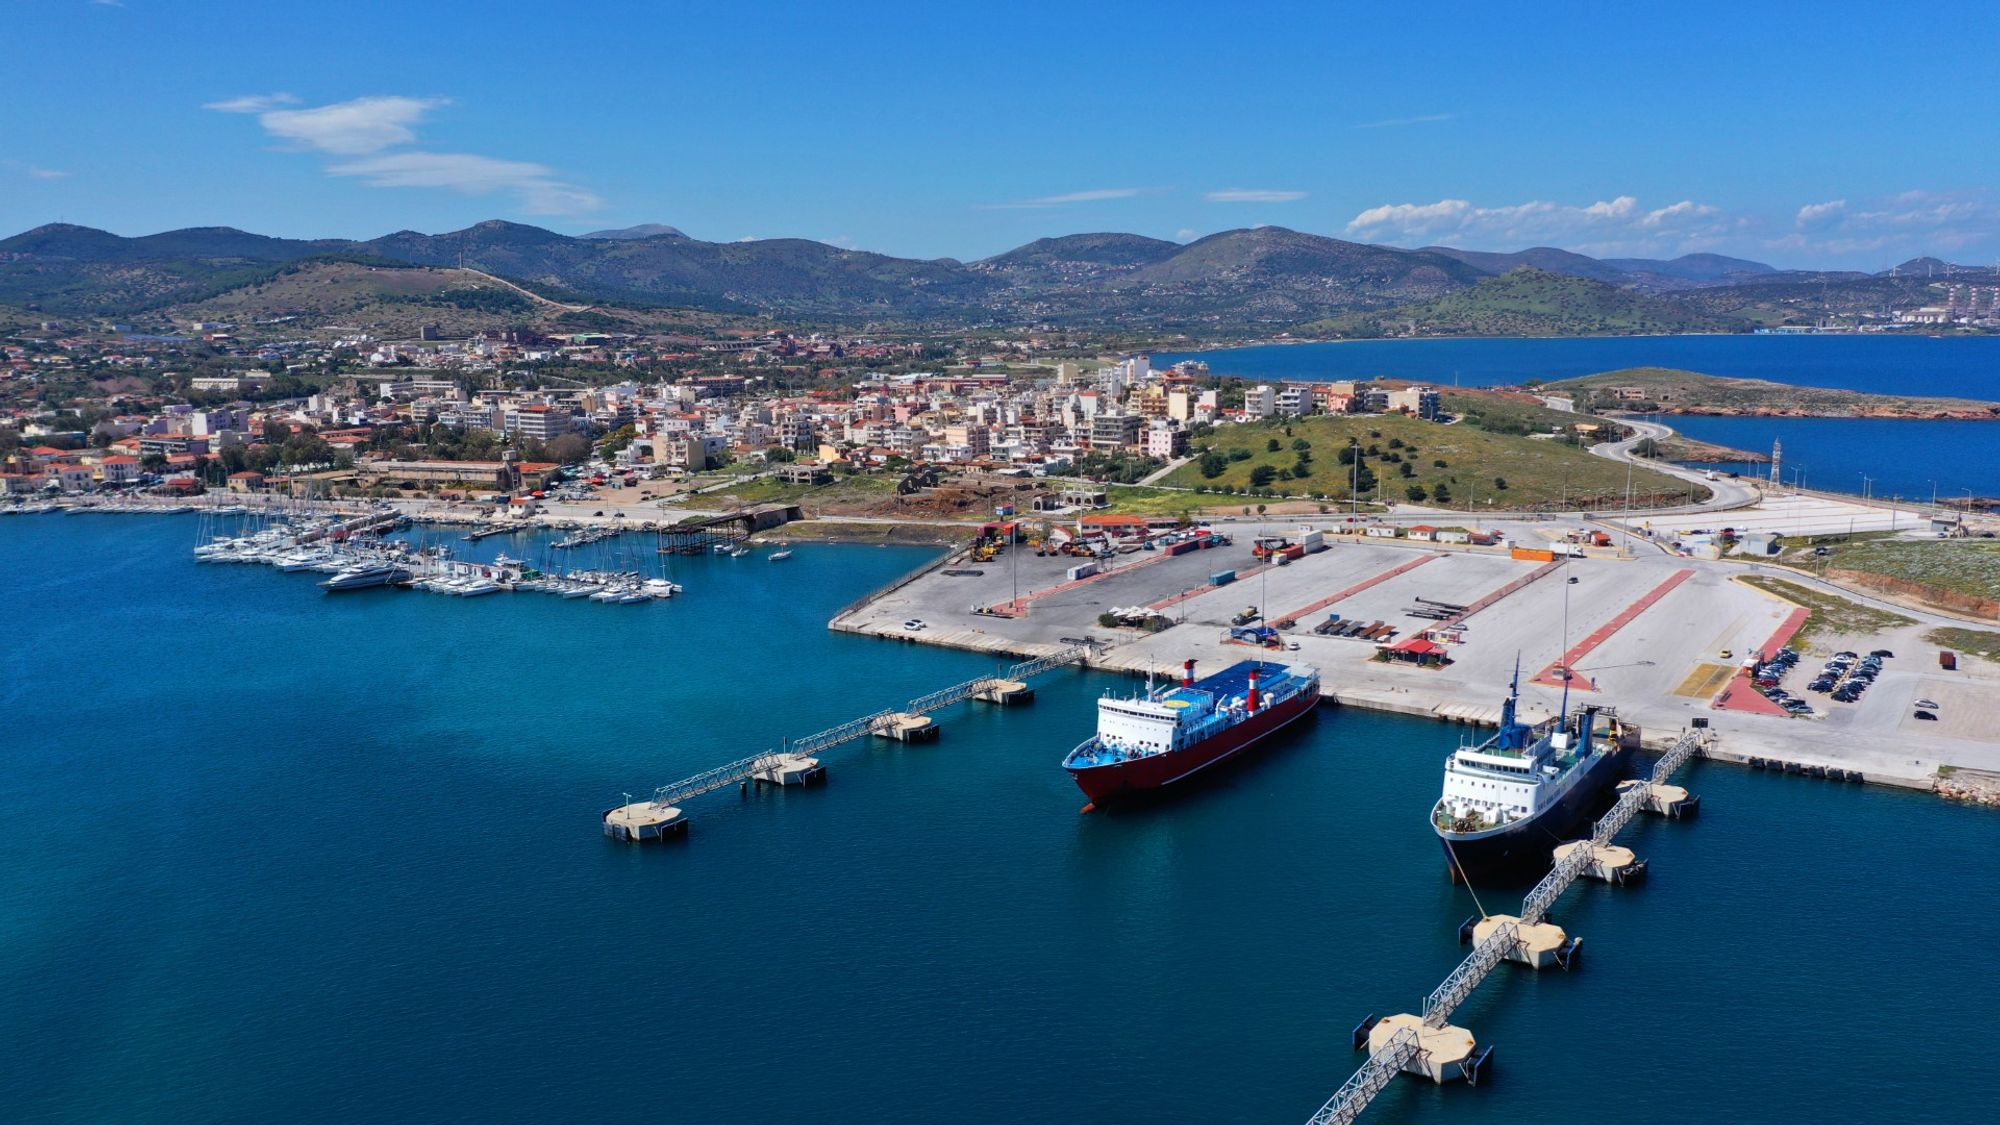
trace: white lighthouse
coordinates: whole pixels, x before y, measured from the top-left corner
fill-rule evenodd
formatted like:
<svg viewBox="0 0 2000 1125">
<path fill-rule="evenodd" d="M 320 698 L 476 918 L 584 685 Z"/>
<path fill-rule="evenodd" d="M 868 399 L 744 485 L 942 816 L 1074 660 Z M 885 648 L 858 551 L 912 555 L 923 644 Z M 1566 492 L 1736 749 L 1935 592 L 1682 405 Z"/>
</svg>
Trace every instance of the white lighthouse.
<svg viewBox="0 0 2000 1125">
<path fill-rule="evenodd" d="M 1774 485 L 1782 484 L 1782 474 L 1781 470 L 1782 458 L 1782 446 L 1781 441 L 1775 439 L 1771 456 L 1771 463 L 1769 480 Z"/>
</svg>

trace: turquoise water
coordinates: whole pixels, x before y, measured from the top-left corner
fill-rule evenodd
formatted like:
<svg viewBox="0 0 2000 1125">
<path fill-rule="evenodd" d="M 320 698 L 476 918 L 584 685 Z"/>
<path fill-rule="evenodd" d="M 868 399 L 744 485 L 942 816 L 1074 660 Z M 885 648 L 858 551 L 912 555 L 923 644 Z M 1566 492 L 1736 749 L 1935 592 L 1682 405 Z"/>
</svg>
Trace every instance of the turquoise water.
<svg viewBox="0 0 2000 1125">
<path fill-rule="evenodd" d="M 1699 335 L 1642 337 L 1430 339 L 1257 346 L 1192 353 L 1154 353 L 1154 366 L 1163 367 L 1185 358 L 1202 358 L 1217 374 L 1294 379 L 1400 378 L 1469 386 L 1518 383 L 1533 378 L 1553 380 L 1636 366 L 1666 366 L 1725 376 L 1767 379 L 1791 384 L 1894 393 L 2000 400 L 2000 337 Z"/>
<path fill-rule="evenodd" d="M 1452 934 L 1473 901 L 1446 881 L 1424 818 L 1455 730 L 1411 719 L 1324 709 L 1306 730 L 1176 800 L 1090 817 L 1056 762 L 1091 729 L 1093 697 L 1130 681 L 1072 670 L 1042 678 L 1032 707 L 950 710 L 936 745 L 836 750 L 825 788 L 700 798 L 691 839 L 638 849 L 601 838 L 598 813 L 632 792 L 992 668 L 985 658 L 827 633 L 835 608 L 927 557 L 915 550 L 803 545 L 792 561 L 681 559 L 686 598 L 635 608 L 509 594 L 470 601 L 391 591 L 325 597 L 305 575 L 191 563 L 192 519 L 82 516 L 0 518 L 0 599 L 11 642 L 0 653 L 0 701 L 12 720 L 0 790 L 0 1042 L 0 1120 L 46 1122 L 568 1121 L 633 1116 L 711 1121 L 1302 1121 L 1353 1069 L 1347 1030 L 1365 1014 L 1411 1009 L 1463 953 Z M 1577 974 L 1498 973 L 1458 1019 L 1498 1048 L 1496 1081 L 1476 1089 L 1397 1083 L 1370 1121 L 1976 1120 L 1994 995 L 1989 931 L 2000 897 L 1986 871 L 2000 820 L 1918 795 L 1697 766 L 1701 821 L 1642 824 L 1629 839 L 1655 866 L 1644 888 L 1580 887 L 1557 908 L 1587 946 Z"/>
</svg>

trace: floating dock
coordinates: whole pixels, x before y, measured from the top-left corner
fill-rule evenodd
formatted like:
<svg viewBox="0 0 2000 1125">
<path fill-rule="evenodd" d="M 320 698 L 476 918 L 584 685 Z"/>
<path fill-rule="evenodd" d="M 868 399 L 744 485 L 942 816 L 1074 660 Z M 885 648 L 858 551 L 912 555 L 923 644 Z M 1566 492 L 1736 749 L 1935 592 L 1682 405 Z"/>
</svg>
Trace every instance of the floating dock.
<svg viewBox="0 0 2000 1125">
<path fill-rule="evenodd" d="M 877 723 L 872 732 L 875 736 L 906 743 L 930 741 L 938 737 L 939 729 L 935 720 L 925 715 L 915 715 L 903 712 L 891 712 Z"/>
<path fill-rule="evenodd" d="M 1591 878 L 1610 883 L 1621 884 L 1634 882 L 1644 877 L 1646 861 L 1639 859 L 1631 849 L 1612 844 L 1594 844 L 1588 841 L 1575 841 L 1558 845 L 1554 853 L 1557 863 L 1562 862 L 1573 849 L 1590 848 L 1591 857 L 1580 872 L 1580 877 Z"/>
</svg>

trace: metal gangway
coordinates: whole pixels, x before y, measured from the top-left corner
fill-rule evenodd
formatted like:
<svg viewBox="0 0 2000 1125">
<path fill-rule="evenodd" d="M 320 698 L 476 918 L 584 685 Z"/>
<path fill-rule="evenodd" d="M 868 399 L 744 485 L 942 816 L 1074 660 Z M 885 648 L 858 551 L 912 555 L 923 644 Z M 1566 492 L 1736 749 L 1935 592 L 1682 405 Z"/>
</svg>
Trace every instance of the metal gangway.
<svg viewBox="0 0 2000 1125">
<path fill-rule="evenodd" d="M 814 755 L 882 730 L 896 718 L 920 716 L 971 698 L 1000 684 L 1020 682 L 1047 671 L 1082 661 L 1091 651 L 1088 645 L 1075 645 L 1012 666 L 999 675 L 980 677 L 919 697 L 901 708 L 881 710 L 792 741 L 778 749 L 769 750 L 657 788 L 652 803 L 672 807 L 695 797 L 745 782 L 788 758 Z"/>
<path fill-rule="evenodd" d="M 1589 847 L 1571 849 L 1524 898 L 1517 922 L 1504 923 L 1482 941 L 1424 1001 L 1423 1016 L 1426 1027 L 1443 1028 L 1452 1014 L 1517 944 L 1519 924 L 1536 925 L 1589 864 L 1595 847 L 1608 844 L 1640 810 L 1651 795 L 1652 786 L 1665 783 L 1692 758 L 1709 747 L 1713 733 L 1705 728 L 1686 731 L 1658 761 L 1648 783 L 1628 787 L 1611 809 L 1594 823 Z M 1406 1029 L 1397 1033 L 1367 1060 L 1309 1120 L 1309 1125 L 1353 1122 L 1380 1091 L 1417 1056 L 1421 1048 L 1413 1031 Z"/>
</svg>

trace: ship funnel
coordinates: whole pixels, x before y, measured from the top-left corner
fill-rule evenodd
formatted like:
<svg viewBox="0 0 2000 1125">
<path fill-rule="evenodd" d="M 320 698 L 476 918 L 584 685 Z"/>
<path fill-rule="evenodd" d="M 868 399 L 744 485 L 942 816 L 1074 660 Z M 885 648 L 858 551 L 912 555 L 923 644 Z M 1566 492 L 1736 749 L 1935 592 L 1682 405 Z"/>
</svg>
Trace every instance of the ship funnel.
<svg viewBox="0 0 2000 1125">
<path fill-rule="evenodd" d="M 1182 683 L 1182 687 L 1187 688 L 1193 688 L 1195 679 L 1194 674 L 1196 663 L 1195 659 L 1189 659 L 1184 662 L 1184 675 Z"/>
<path fill-rule="evenodd" d="M 1254 713 L 1259 709 L 1260 700 L 1259 683 L 1259 669 L 1253 668 L 1250 672 L 1249 677 L 1247 701 L 1247 708 L 1249 712 Z"/>
</svg>

